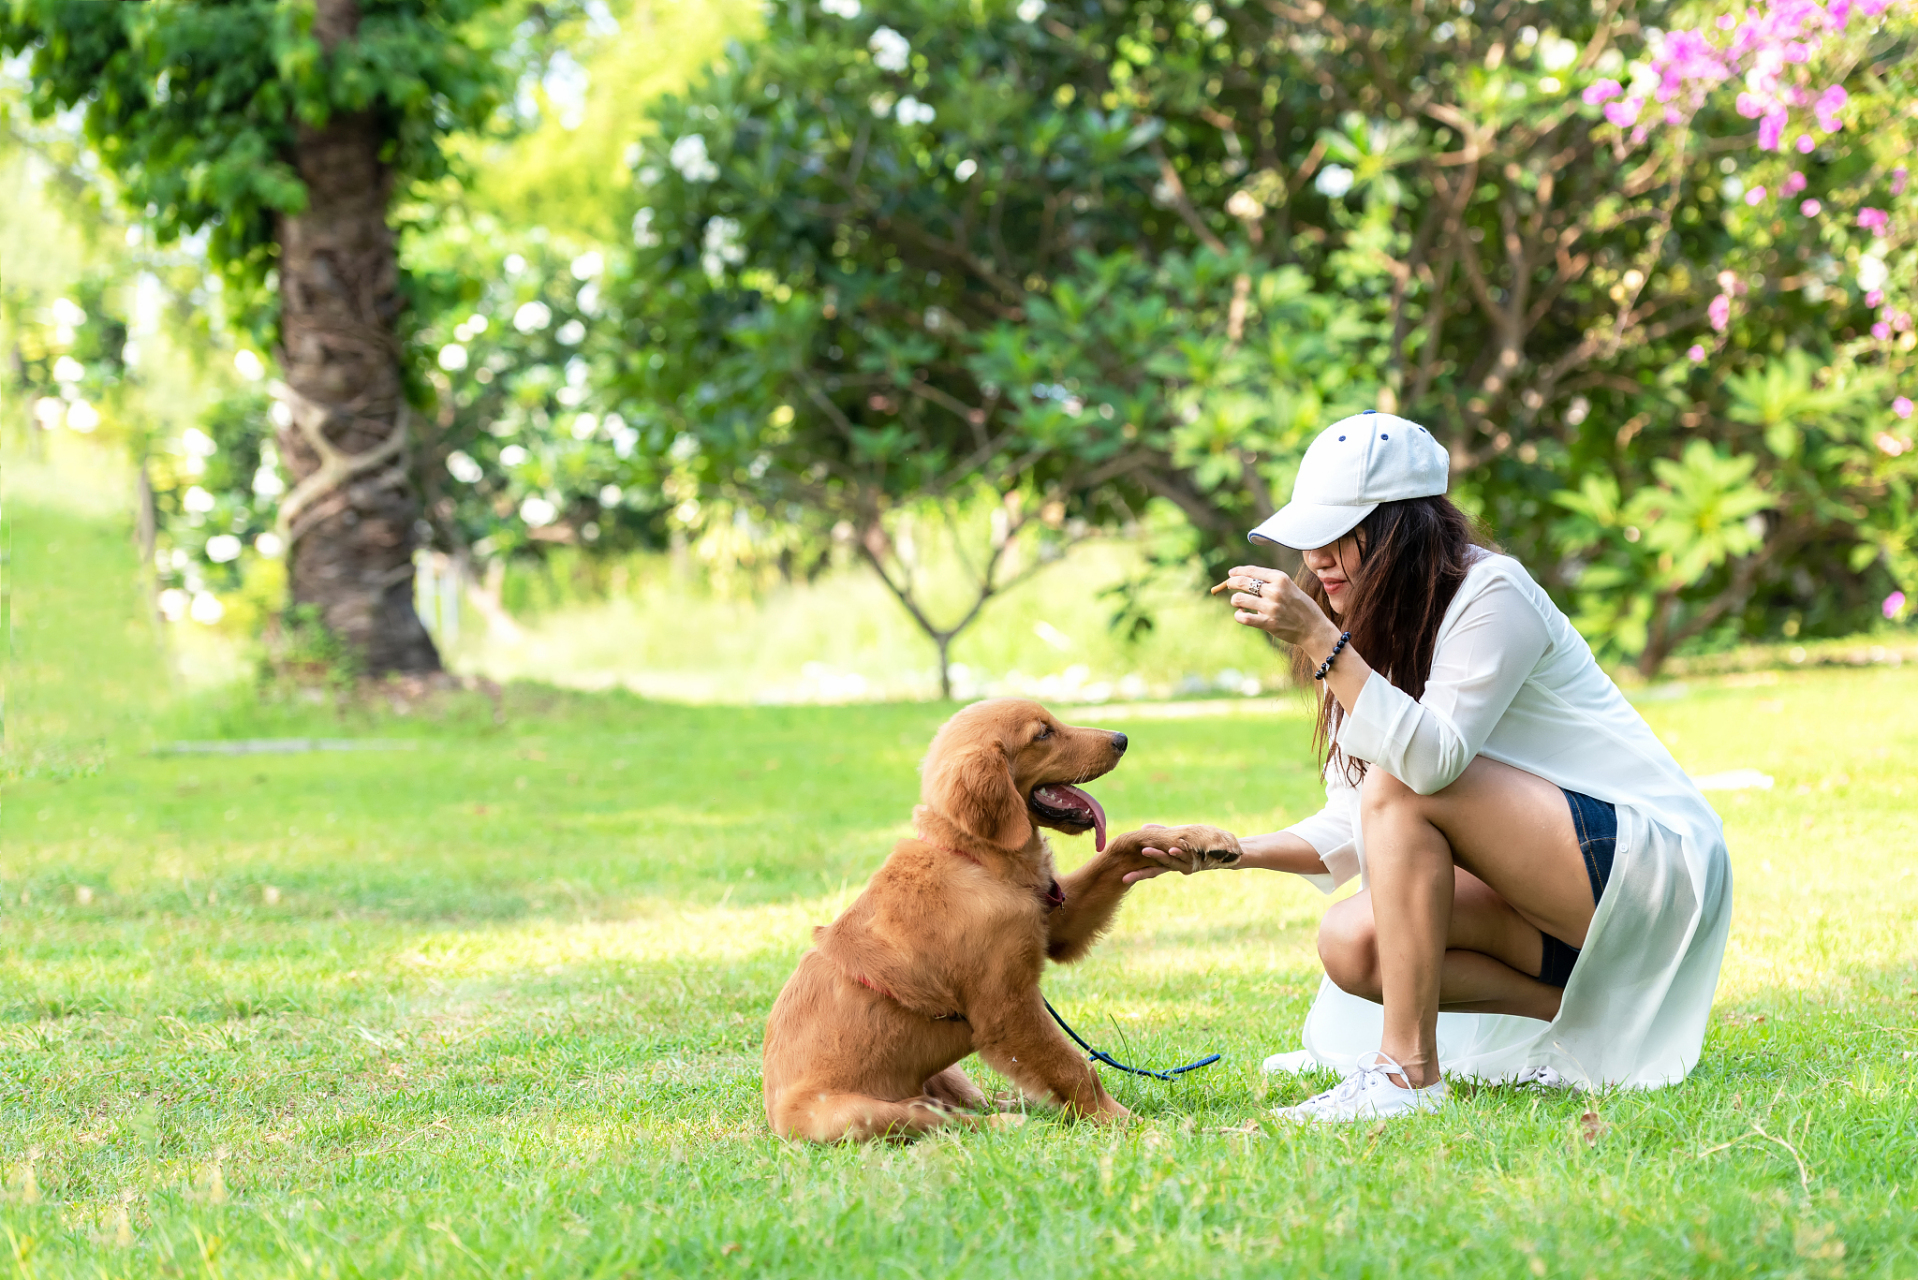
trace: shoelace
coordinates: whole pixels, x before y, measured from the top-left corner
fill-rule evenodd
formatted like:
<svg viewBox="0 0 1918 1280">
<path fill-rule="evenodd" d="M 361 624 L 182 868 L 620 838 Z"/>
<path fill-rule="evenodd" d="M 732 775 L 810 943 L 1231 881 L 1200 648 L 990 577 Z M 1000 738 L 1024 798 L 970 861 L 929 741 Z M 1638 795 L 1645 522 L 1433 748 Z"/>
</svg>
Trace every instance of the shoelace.
<svg viewBox="0 0 1918 1280">
<path fill-rule="evenodd" d="M 1409 1081 L 1409 1074 L 1401 1064 L 1380 1051 L 1375 1051 L 1373 1062 L 1358 1062 L 1356 1069 L 1331 1089 L 1306 1101 L 1300 1106 L 1316 1111 L 1326 1109 L 1337 1104 L 1354 1100 L 1369 1087 L 1369 1076 L 1397 1074 Z"/>
</svg>

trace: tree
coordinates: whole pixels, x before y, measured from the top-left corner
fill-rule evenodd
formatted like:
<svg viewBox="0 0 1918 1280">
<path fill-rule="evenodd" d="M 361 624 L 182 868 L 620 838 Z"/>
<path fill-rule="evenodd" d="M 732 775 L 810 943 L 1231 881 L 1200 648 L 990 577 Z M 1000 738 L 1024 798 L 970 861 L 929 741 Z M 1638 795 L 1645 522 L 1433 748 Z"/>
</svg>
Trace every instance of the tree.
<svg viewBox="0 0 1918 1280">
<path fill-rule="evenodd" d="M 1072 7 L 895 0 L 878 7 L 795 4 L 684 98 L 663 103 L 635 176 L 634 265 L 616 279 L 630 361 L 621 387 L 697 458 L 701 491 L 740 501 L 878 513 L 976 469 L 1057 493 L 1067 512 L 1094 525 L 1128 521 L 1150 500 L 1177 505 L 1213 567 L 1243 554 L 1242 532 L 1272 508 L 1305 442 L 1332 414 L 1377 404 L 1431 422 L 1452 451 L 1456 493 L 1588 621 L 1598 642 L 1656 665 L 1673 645 L 1718 629 L 1758 635 L 1815 612 L 1831 627 L 1856 625 L 1873 564 L 1849 558 L 1871 534 L 1865 495 L 1908 482 L 1810 446 L 1735 465 L 1765 433 L 1738 388 L 1794 369 L 1779 336 L 1800 334 L 1814 382 L 1835 408 L 1817 427 L 1870 450 L 1861 378 L 1829 379 L 1833 335 L 1870 324 L 1861 294 L 1830 288 L 1813 298 L 1801 278 L 1830 245 L 1728 208 L 1721 166 L 1751 135 L 1731 103 L 1698 113 L 1684 144 L 1642 153 L 1586 91 L 1650 57 L 1673 6 L 1489 3 L 1446 11 L 1367 3 L 1227 4 L 1118 0 Z M 1895 88 L 1905 27 L 1859 24 L 1851 117 L 1887 123 L 1872 146 L 1909 146 Z M 1651 539 L 1629 522 L 1592 532 L 1564 515 L 1591 475 L 1609 480 L 1613 515 L 1683 512 Z M 1704 282 L 1738 262 L 1740 324 L 1698 358 L 1699 334 L 1724 330 Z M 1808 581 L 1793 569 L 1837 539 L 1837 563 Z M 1848 170 L 1832 130 L 1818 145 L 1837 187 Z"/>
<path fill-rule="evenodd" d="M 78 106 L 88 138 L 162 241 L 204 232 L 209 255 L 280 358 L 287 409 L 277 447 L 293 481 L 278 510 L 289 548 L 291 592 L 375 673 L 436 671 L 439 657 L 412 607 L 413 557 L 421 508 L 408 454 L 413 415 L 405 369 L 406 295 L 388 217 L 397 191 L 444 171 L 443 138 L 450 130 L 481 127 L 496 112 L 502 75 L 466 25 L 485 5 L 479 0 L 319 0 L 307 6 L 250 0 L 214 5 L 114 5 L 21 0 L 0 17 L 0 45 L 31 54 L 31 105 L 38 116 Z"/>
</svg>

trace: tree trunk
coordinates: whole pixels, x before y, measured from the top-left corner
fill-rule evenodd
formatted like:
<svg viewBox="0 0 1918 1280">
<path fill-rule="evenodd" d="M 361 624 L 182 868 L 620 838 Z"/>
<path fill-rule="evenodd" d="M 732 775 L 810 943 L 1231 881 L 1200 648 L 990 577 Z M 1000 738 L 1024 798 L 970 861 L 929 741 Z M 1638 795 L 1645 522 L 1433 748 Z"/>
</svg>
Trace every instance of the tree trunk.
<svg viewBox="0 0 1918 1280">
<path fill-rule="evenodd" d="M 294 162 L 309 194 L 306 210 L 280 218 L 278 238 L 284 369 L 293 421 L 279 431 L 279 448 L 294 482 L 280 513 L 287 537 L 292 602 L 316 607 L 326 629 L 361 658 L 368 674 L 438 671 L 440 656 L 415 611 L 413 557 L 422 509 L 407 466 L 407 421 L 396 328 L 401 305 L 394 239 L 385 219 L 394 176 L 379 158 L 384 136 L 373 114 L 336 115 L 323 127 L 299 126 Z M 355 32 L 359 18 L 357 0 L 318 0 L 314 31 L 328 52 Z"/>
</svg>

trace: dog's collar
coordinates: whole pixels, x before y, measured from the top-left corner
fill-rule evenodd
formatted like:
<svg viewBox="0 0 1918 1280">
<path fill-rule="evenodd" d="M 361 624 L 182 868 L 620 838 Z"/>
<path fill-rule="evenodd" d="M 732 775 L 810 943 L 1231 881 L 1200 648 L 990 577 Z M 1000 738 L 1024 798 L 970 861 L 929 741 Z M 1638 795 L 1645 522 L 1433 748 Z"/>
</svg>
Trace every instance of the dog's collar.
<svg viewBox="0 0 1918 1280">
<path fill-rule="evenodd" d="M 930 841 L 924 841 L 930 848 L 960 857 L 983 867 L 984 863 L 978 856 L 964 850 L 934 843 Z"/>
<path fill-rule="evenodd" d="M 1044 889 L 1035 888 L 1035 892 L 1044 906 L 1046 913 L 1049 914 L 1063 906 L 1066 901 L 1066 895 L 1058 880 L 1054 877 Z M 957 856 L 983 867 L 984 863 L 979 857 L 964 850 L 927 841 L 921 837 L 922 841 L 935 850 Z"/>
</svg>

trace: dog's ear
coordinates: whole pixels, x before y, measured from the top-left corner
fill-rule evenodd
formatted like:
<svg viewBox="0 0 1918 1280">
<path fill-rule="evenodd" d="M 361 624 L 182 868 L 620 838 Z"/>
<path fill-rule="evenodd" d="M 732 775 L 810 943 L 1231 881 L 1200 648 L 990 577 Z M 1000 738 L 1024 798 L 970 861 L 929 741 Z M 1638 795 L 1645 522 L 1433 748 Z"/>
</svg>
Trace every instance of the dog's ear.
<svg viewBox="0 0 1918 1280">
<path fill-rule="evenodd" d="M 1024 796 L 1018 794 L 1006 755 L 998 743 L 990 742 L 948 746 L 937 740 L 925 763 L 921 797 L 929 807 L 955 822 L 965 832 L 1004 848 L 1021 848 L 1031 839 L 1032 829 Z"/>
</svg>

